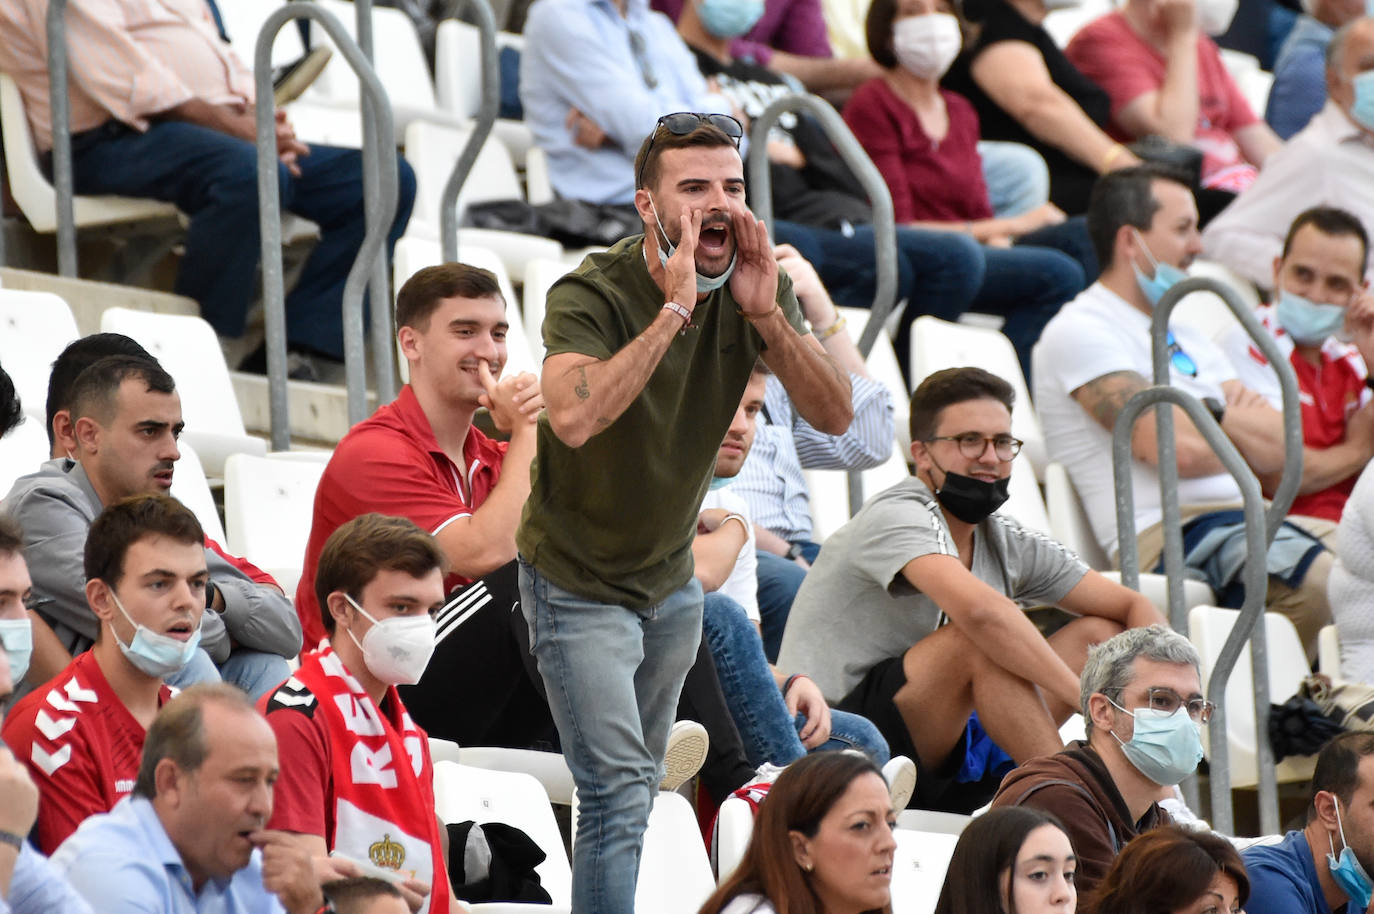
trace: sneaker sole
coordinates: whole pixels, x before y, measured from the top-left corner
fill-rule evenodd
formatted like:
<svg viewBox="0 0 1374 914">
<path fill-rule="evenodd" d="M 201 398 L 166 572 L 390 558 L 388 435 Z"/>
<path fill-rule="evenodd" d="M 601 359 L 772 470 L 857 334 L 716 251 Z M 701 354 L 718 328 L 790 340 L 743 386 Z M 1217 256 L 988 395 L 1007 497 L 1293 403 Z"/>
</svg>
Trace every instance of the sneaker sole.
<svg viewBox="0 0 1374 914">
<path fill-rule="evenodd" d="M 709 746 L 709 739 L 704 731 L 693 730 L 680 735 L 675 741 L 671 739 L 664 758 L 665 774 L 659 785 L 660 791 L 675 791 L 699 772 L 706 758 Z"/>
<path fill-rule="evenodd" d="M 274 87 L 274 102 L 279 108 L 296 99 L 321 75 L 333 53 L 327 48 L 316 48 L 300 61 L 297 68 L 283 76 L 280 83 Z"/>
<path fill-rule="evenodd" d="M 917 779 L 917 773 L 914 765 L 910 767 L 905 767 L 896 772 L 892 783 L 889 784 L 889 792 L 894 810 L 899 813 L 906 808 L 914 792 Z"/>
</svg>

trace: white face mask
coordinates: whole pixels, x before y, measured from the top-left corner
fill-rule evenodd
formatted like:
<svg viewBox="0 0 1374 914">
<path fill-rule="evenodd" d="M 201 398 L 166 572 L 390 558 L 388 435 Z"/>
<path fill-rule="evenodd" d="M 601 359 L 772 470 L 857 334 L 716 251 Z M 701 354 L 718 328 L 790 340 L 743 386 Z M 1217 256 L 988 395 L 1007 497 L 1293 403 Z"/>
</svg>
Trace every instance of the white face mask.
<svg viewBox="0 0 1374 914">
<path fill-rule="evenodd" d="M 930 80 L 939 79 L 948 69 L 961 49 L 962 39 L 957 18 L 948 13 L 934 13 L 898 19 L 893 26 L 893 52 L 901 66 L 917 77 Z"/>
<path fill-rule="evenodd" d="M 376 620 L 349 595 L 343 594 L 349 603 L 373 624 L 360 643 L 349 629 L 349 636 L 363 653 L 364 663 L 375 678 L 389 685 L 412 685 L 420 680 L 435 649 L 436 629 L 435 621 L 428 613 L 391 617 L 381 621 Z"/>
<path fill-rule="evenodd" d="M 1197 0 L 1196 8 L 1199 27 L 1205 34 L 1214 37 L 1219 36 L 1226 32 L 1236 14 L 1239 0 Z"/>
</svg>

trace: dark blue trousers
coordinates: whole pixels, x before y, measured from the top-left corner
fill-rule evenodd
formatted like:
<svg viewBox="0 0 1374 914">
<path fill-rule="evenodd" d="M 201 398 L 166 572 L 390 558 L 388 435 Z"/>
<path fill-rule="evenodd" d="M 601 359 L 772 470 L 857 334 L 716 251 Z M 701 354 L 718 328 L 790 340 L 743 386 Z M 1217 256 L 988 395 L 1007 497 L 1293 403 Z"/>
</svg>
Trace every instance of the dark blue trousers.
<svg viewBox="0 0 1374 914">
<path fill-rule="evenodd" d="M 182 121 L 160 121 L 141 134 L 115 121 L 77 136 L 73 140 L 75 189 L 81 194 L 110 194 L 170 201 L 191 218 L 175 291 L 199 302 L 203 316 L 221 335 L 235 337 L 244 334 L 246 314 L 254 295 L 260 249 L 255 146 L 241 139 Z M 294 177 L 278 164 L 281 208 L 318 224 L 321 236 L 286 301 L 288 342 L 295 348 L 305 348 L 333 358 L 342 358 L 343 344 L 340 305 L 344 284 L 365 232 L 360 151 L 315 145 L 299 162 L 301 176 Z M 415 178 L 408 163 L 398 159 L 399 192 L 397 213 L 388 237 L 388 255 L 405 228 L 414 202 Z"/>
</svg>

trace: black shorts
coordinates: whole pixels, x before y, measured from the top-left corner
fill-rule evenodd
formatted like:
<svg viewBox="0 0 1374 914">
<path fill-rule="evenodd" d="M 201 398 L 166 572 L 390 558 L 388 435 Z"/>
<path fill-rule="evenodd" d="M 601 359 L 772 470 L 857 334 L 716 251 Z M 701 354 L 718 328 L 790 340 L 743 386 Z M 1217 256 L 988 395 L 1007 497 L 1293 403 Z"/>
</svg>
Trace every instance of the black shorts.
<svg viewBox="0 0 1374 914">
<path fill-rule="evenodd" d="M 934 766 L 925 765 L 916 750 L 909 727 L 894 701 L 895 694 L 907 683 L 902 654 L 876 663 L 852 690 L 836 705 L 837 709 L 862 715 L 871 721 L 886 739 L 892 756 L 904 755 L 914 760 L 918 773 L 916 788 L 907 807 L 968 814 L 990 801 L 1000 783 L 999 778 L 988 778 L 978 782 L 960 783 L 957 777 L 963 765 L 967 735 L 966 729 L 946 759 Z"/>
</svg>

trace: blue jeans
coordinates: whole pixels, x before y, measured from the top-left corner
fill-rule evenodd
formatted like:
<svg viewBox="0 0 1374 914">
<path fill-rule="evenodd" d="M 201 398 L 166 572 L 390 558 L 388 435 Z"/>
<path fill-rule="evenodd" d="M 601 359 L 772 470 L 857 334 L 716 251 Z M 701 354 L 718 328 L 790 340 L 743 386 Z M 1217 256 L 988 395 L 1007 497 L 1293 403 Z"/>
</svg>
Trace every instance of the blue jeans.
<svg viewBox="0 0 1374 914">
<path fill-rule="evenodd" d="M 757 632 L 741 606 L 729 597 L 719 593 L 709 593 L 704 598 L 703 637 L 707 640 L 723 694 L 740 735 L 749 763 L 756 767 L 766 761 L 783 767 L 808 753 L 798 735 L 807 720 L 802 714 L 791 715 L 765 658 Z M 854 748 L 864 751 L 880 765 L 888 762 L 889 752 L 887 742 L 872 723 L 860 715 L 832 710 L 830 739 L 813 751 Z"/>
<path fill-rule="evenodd" d="M 113 121 L 73 138 L 75 188 L 79 194 L 107 194 L 156 199 L 173 203 L 191 218 L 175 291 L 199 302 L 202 315 L 222 336 L 238 337 L 245 333 L 245 319 L 254 295 L 260 251 L 255 144 L 211 129 L 180 121 L 156 121 L 142 134 Z M 302 174 L 294 178 L 279 163 L 278 174 L 281 208 L 317 223 L 321 234 L 286 302 L 287 337 L 290 344 L 342 359 L 343 343 L 340 303 L 345 282 L 365 233 L 362 196 L 362 163 L 360 151 L 318 145 L 298 161 Z M 415 194 L 415 176 L 406 161 L 398 159 L 398 209 L 388 237 L 388 255 L 407 224 Z"/>
<path fill-rule="evenodd" d="M 198 648 L 193 653 L 184 667 L 180 670 L 163 678 L 165 683 L 177 689 L 184 689 L 195 684 L 205 682 L 218 682 L 222 680 L 218 667 L 203 648 Z"/>
<path fill-rule="evenodd" d="M 589 600 L 556 586 L 522 558 L 519 563 L 521 606 L 530 627 L 530 645 L 546 687 L 549 704 L 577 790 L 579 810 L 573 857 L 572 911 L 576 914 L 633 914 L 642 843 L 682 682 L 695 657 L 701 633 L 702 589 L 694 577 L 658 605 L 639 610 Z"/>
<path fill-rule="evenodd" d="M 236 648 L 218 668 L 223 681 L 237 685 L 255 701 L 274 689 L 290 677 L 291 671 L 286 659 L 275 653 Z"/>
<path fill-rule="evenodd" d="M 979 312 L 1005 315 L 1002 333 L 1010 339 L 1017 353 L 1024 374 L 1029 380 L 1032 348 L 1044 327 L 1062 306 L 1085 288 L 1084 268 L 1075 259 L 1060 251 L 1042 247 L 1017 246 L 1010 248 L 984 247 L 986 270 L 983 285 L 970 309 Z"/>
<path fill-rule="evenodd" d="M 977 151 L 982 161 L 982 171 L 995 216 L 1004 218 L 1022 214 L 1046 203 L 1049 199 L 1050 181 L 1048 167 L 1043 157 L 1034 149 L 1019 143 L 996 141 L 979 141 Z"/>
</svg>

